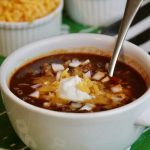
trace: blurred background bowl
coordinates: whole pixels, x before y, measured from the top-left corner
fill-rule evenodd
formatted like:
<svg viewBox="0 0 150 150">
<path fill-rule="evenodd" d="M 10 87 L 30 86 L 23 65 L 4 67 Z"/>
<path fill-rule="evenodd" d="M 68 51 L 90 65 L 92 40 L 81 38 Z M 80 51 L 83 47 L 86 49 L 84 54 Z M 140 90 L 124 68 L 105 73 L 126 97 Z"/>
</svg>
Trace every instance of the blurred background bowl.
<svg viewBox="0 0 150 150">
<path fill-rule="evenodd" d="M 98 26 L 107 26 L 115 22 L 120 19 L 123 15 L 126 3 L 126 0 L 65 0 L 65 8 L 70 18 L 79 23 L 87 25 Z"/>
<path fill-rule="evenodd" d="M 31 42 L 33 42 L 41 39 L 60 34 L 61 30 L 62 17 L 63 1 L 64 0 L 60 0 L 60 2 L 56 9 L 48 15 L 42 18 L 36 20 L 32 22 L 18 22 L 14 23 L 8 22 L 4 22 L 0 21 L 0 55 L 6 56 L 8 55 L 16 49 L 25 45 Z"/>
</svg>

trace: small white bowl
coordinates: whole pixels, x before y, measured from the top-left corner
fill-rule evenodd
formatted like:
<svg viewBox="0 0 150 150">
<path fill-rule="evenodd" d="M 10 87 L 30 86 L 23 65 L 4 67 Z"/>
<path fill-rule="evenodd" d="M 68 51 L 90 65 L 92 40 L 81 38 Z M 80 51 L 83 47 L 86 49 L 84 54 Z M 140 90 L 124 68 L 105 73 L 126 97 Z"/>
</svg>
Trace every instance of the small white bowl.
<svg viewBox="0 0 150 150">
<path fill-rule="evenodd" d="M 58 7 L 53 12 L 46 16 L 42 18 L 38 19 L 31 23 L 27 22 L 16 23 L 4 22 L 0 22 L 0 55 L 6 56 L 8 55 L 16 49 L 29 43 L 38 40 L 52 36 L 57 35 L 60 33 L 61 29 L 62 12 L 63 6 L 63 0 L 60 0 L 60 3 Z"/>
<path fill-rule="evenodd" d="M 126 2 L 126 0 L 65 0 L 65 7 L 68 14 L 73 20 L 79 23 L 96 26 L 107 26 L 113 23 L 122 17 L 125 8 Z"/>
</svg>

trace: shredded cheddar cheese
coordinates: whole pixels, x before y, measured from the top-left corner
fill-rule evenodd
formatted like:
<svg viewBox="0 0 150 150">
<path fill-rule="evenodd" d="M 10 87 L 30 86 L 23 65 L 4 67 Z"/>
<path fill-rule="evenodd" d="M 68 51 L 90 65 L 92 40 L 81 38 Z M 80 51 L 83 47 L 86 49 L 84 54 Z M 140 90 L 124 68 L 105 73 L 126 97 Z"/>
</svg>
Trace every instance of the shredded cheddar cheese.
<svg viewBox="0 0 150 150">
<path fill-rule="evenodd" d="M 0 0 L 0 21 L 9 22 L 31 22 L 35 20 L 36 19 L 41 18 L 47 15 L 56 9 L 60 2 L 60 0 Z"/>
<path fill-rule="evenodd" d="M 61 71 L 60 76 L 60 80 L 54 80 L 54 78 L 52 77 L 45 77 L 47 76 L 37 78 L 36 80 L 35 78 L 33 82 L 36 84 L 41 84 L 41 87 L 39 88 L 39 92 L 42 94 L 51 92 L 56 93 L 57 90 L 59 86 L 61 80 L 64 79 L 71 77 L 70 73 L 69 72 L 69 68 L 67 68 L 63 71 Z M 82 74 L 83 78 L 82 79 L 82 83 L 81 81 L 78 85 L 77 83 L 77 88 L 83 92 L 87 92 L 85 93 L 95 96 L 99 95 L 101 92 L 101 88 L 100 83 L 96 82 L 98 81 L 93 81 L 89 78 L 88 77 L 84 77 L 83 72 Z"/>
<path fill-rule="evenodd" d="M 50 84 L 44 85 L 43 86 L 39 88 L 39 90 L 41 93 L 44 92 L 55 92 L 57 89 L 59 85 L 59 81 L 54 81 L 54 82 Z"/>
<path fill-rule="evenodd" d="M 61 79 L 70 77 L 69 72 L 68 74 L 69 68 L 66 68 L 61 74 Z"/>
<path fill-rule="evenodd" d="M 89 94 L 96 95 L 98 95 L 100 91 L 100 88 L 99 88 L 97 83 L 93 81 L 86 77 L 87 78 L 84 78 L 82 82 L 77 85 L 77 86 L 80 90 Z"/>
</svg>

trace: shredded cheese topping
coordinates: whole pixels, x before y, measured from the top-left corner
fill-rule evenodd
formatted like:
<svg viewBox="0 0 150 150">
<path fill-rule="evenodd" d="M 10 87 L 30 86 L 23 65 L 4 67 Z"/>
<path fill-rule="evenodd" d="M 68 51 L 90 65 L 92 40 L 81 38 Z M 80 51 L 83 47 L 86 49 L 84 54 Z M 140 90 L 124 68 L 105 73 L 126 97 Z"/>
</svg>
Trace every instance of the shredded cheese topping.
<svg viewBox="0 0 150 150">
<path fill-rule="evenodd" d="M 58 6 L 60 2 L 60 0 L 0 0 L 0 21 L 9 22 L 31 22 L 35 20 L 36 19 L 41 18 L 47 15 L 55 10 Z"/>
</svg>

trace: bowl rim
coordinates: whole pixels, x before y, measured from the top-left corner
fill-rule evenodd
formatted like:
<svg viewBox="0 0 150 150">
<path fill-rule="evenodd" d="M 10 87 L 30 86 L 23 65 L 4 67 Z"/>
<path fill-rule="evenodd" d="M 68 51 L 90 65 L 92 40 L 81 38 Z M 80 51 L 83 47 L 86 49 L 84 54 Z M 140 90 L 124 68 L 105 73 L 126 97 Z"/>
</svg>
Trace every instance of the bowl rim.
<svg viewBox="0 0 150 150">
<path fill-rule="evenodd" d="M 36 19 L 32 22 L 4 22 L 0 21 L 0 28 L 11 29 L 19 29 L 30 28 L 41 25 L 41 24 L 45 24 L 44 23 L 49 21 L 50 20 L 51 20 L 59 14 L 57 13 L 60 13 L 62 11 L 64 3 L 64 0 L 59 0 L 60 2 L 56 9 L 52 11 L 52 12 L 41 18 Z"/>
<path fill-rule="evenodd" d="M 47 42 L 58 41 L 61 39 L 78 37 L 78 39 L 80 39 L 79 37 L 81 36 L 87 38 L 93 38 L 97 39 L 106 38 L 109 40 L 113 41 L 115 37 L 108 36 L 104 35 L 87 33 L 86 34 L 80 33 L 76 34 L 72 34 L 57 36 L 50 38 L 34 42 L 35 43 L 31 43 L 21 48 L 20 48 L 7 57 L 4 61 L 1 66 L 0 73 L 0 85 L 2 93 L 4 92 L 9 98 L 12 101 L 24 108 L 32 112 L 40 113 L 41 114 L 55 117 L 64 118 L 77 119 L 81 119 L 98 118 L 111 116 L 128 111 L 136 107 L 145 102 L 145 99 L 149 99 L 148 98 L 150 95 L 150 87 L 148 87 L 147 91 L 140 97 L 136 100 L 128 104 L 121 107 L 105 111 L 100 112 L 84 113 L 71 113 L 61 112 L 50 110 L 48 110 L 38 107 L 35 106 L 23 101 L 13 94 L 10 90 L 5 80 L 6 80 L 4 75 L 3 74 L 4 71 L 2 70 L 6 70 L 5 67 L 6 69 L 8 64 L 9 66 L 9 60 L 14 60 L 16 54 L 17 55 L 21 55 L 21 53 L 27 49 L 31 49 L 35 46 L 46 43 Z M 140 55 L 145 57 L 149 63 L 150 65 L 150 57 L 145 51 L 133 44 L 129 42 L 125 41 L 124 44 L 132 48 L 136 49 Z M 23 53 L 21 57 L 25 56 L 23 55 Z"/>
</svg>

